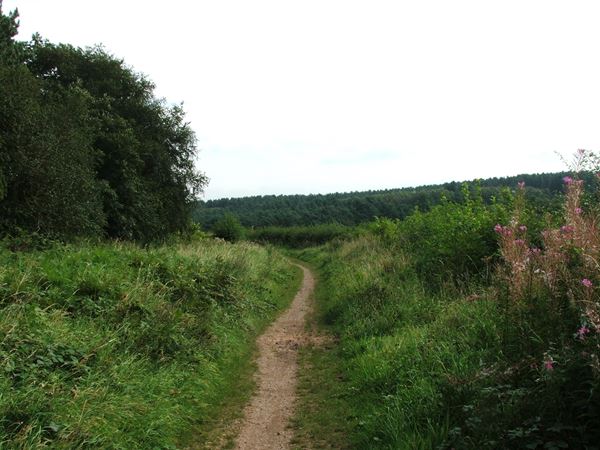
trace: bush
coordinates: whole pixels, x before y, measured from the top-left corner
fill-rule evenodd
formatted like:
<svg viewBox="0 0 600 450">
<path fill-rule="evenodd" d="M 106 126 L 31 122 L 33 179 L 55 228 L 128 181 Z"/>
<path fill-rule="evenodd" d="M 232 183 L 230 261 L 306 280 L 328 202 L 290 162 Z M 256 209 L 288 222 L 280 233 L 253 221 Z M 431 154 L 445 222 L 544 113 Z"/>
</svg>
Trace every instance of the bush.
<svg viewBox="0 0 600 450">
<path fill-rule="evenodd" d="M 448 280 L 464 286 L 473 278 L 480 279 L 489 275 L 491 258 L 497 251 L 497 244 L 493 229 L 494 225 L 507 216 L 506 208 L 499 202 L 487 207 L 480 197 L 470 198 L 469 189 L 465 186 L 463 190 L 465 197 L 464 204 L 445 201 L 424 213 L 417 211 L 406 219 L 398 224 L 400 244 L 411 256 L 418 274 L 432 287 L 439 287 Z"/>
<path fill-rule="evenodd" d="M 231 242 L 235 242 L 243 238 L 244 234 L 244 229 L 240 223 L 238 218 L 231 214 L 225 214 L 220 220 L 215 223 L 212 230 L 214 236 L 225 240 Z"/>
<path fill-rule="evenodd" d="M 352 228 L 338 224 L 321 224 L 323 225 L 305 226 L 279 227 L 266 227 L 249 230 L 248 234 L 248 238 L 257 242 L 268 243 L 294 248 L 298 248 L 321 245 L 332 240 L 352 235 Z"/>
</svg>

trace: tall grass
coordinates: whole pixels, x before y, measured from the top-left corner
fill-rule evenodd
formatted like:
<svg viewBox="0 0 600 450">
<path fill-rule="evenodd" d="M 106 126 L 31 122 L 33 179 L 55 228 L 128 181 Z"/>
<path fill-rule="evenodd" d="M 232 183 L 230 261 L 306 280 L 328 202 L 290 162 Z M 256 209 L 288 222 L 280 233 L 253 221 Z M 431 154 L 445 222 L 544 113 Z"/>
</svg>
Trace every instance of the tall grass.
<svg viewBox="0 0 600 450">
<path fill-rule="evenodd" d="M 324 250 L 305 250 L 299 255 L 321 269 L 323 286 L 319 294 L 321 320 L 340 337 L 340 350 L 344 375 L 348 380 L 348 409 L 355 412 L 359 426 L 352 439 L 355 448 L 431 449 L 444 444 L 450 429 L 449 411 L 461 406 L 462 395 L 453 392 L 453 387 L 476 378 L 482 367 L 497 361 L 501 354 L 497 303 L 484 296 L 456 299 L 428 293 L 418 278 L 409 258 L 380 239 L 369 235 L 336 246 L 331 245 Z"/>
<path fill-rule="evenodd" d="M 294 269 L 274 251 L 247 243 L 233 245 L 204 239 L 200 243 L 144 249 L 128 244 L 55 245 L 40 251 L 14 252 L 0 246 L 0 448 L 76 448 L 167 449 L 182 445 L 191 438 L 195 429 L 214 416 L 218 404 L 235 379 L 242 363 L 251 357 L 253 337 L 270 318 L 289 301 L 298 278 Z"/>
</svg>

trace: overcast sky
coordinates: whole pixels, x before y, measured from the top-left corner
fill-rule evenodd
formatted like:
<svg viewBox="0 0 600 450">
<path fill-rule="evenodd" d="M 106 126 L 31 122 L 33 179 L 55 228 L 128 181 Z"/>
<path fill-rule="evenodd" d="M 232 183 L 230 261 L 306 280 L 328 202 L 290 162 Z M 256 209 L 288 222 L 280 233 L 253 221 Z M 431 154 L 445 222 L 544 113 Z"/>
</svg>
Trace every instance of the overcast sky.
<svg viewBox="0 0 600 450">
<path fill-rule="evenodd" d="M 157 83 L 157 94 L 174 103 L 182 102 L 199 141 L 198 167 L 211 178 L 205 198 L 287 193 L 318 193 L 399 187 L 531 172 L 557 171 L 564 168 L 555 152 L 570 154 L 578 148 L 600 150 L 600 1 L 476 0 L 353 1 L 313 0 L 170 1 L 128 0 L 4 0 L 4 11 L 18 7 L 21 17 L 20 39 L 27 39 L 36 31 L 49 40 L 81 46 L 100 44 Z"/>
</svg>

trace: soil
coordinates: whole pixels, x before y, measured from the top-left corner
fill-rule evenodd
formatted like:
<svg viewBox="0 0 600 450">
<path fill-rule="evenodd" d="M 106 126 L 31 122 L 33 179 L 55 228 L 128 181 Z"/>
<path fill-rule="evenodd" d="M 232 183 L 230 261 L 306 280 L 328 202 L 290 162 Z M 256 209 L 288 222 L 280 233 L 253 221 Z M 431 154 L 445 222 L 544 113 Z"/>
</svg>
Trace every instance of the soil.
<svg viewBox="0 0 600 450">
<path fill-rule="evenodd" d="M 315 282 L 311 273 L 307 268 L 300 266 L 304 273 L 303 283 L 291 305 L 257 340 L 259 355 L 257 361 L 257 390 L 250 403 L 246 406 L 235 448 L 239 450 L 275 449 L 279 450 L 288 449 L 294 432 L 289 427 L 289 422 L 294 412 L 296 395 L 298 363 L 297 358 L 298 349 L 309 341 L 311 337 L 305 328 L 306 315 L 311 311 L 311 297 Z"/>
</svg>

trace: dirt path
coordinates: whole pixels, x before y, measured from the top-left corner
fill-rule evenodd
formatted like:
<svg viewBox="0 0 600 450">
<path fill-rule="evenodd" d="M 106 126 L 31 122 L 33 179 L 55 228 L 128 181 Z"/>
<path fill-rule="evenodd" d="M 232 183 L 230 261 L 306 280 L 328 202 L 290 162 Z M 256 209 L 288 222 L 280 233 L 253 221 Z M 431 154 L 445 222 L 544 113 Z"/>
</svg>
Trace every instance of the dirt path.
<svg viewBox="0 0 600 450">
<path fill-rule="evenodd" d="M 244 418 L 241 424 L 235 448 L 239 450 L 289 449 L 293 431 L 289 429 L 288 424 L 294 410 L 297 380 L 297 350 L 308 338 L 305 328 L 305 318 L 311 307 L 309 302 L 314 286 L 314 278 L 309 270 L 301 266 L 304 273 L 303 283 L 291 305 L 257 340 L 259 350 L 256 393 L 244 410 Z"/>
</svg>

